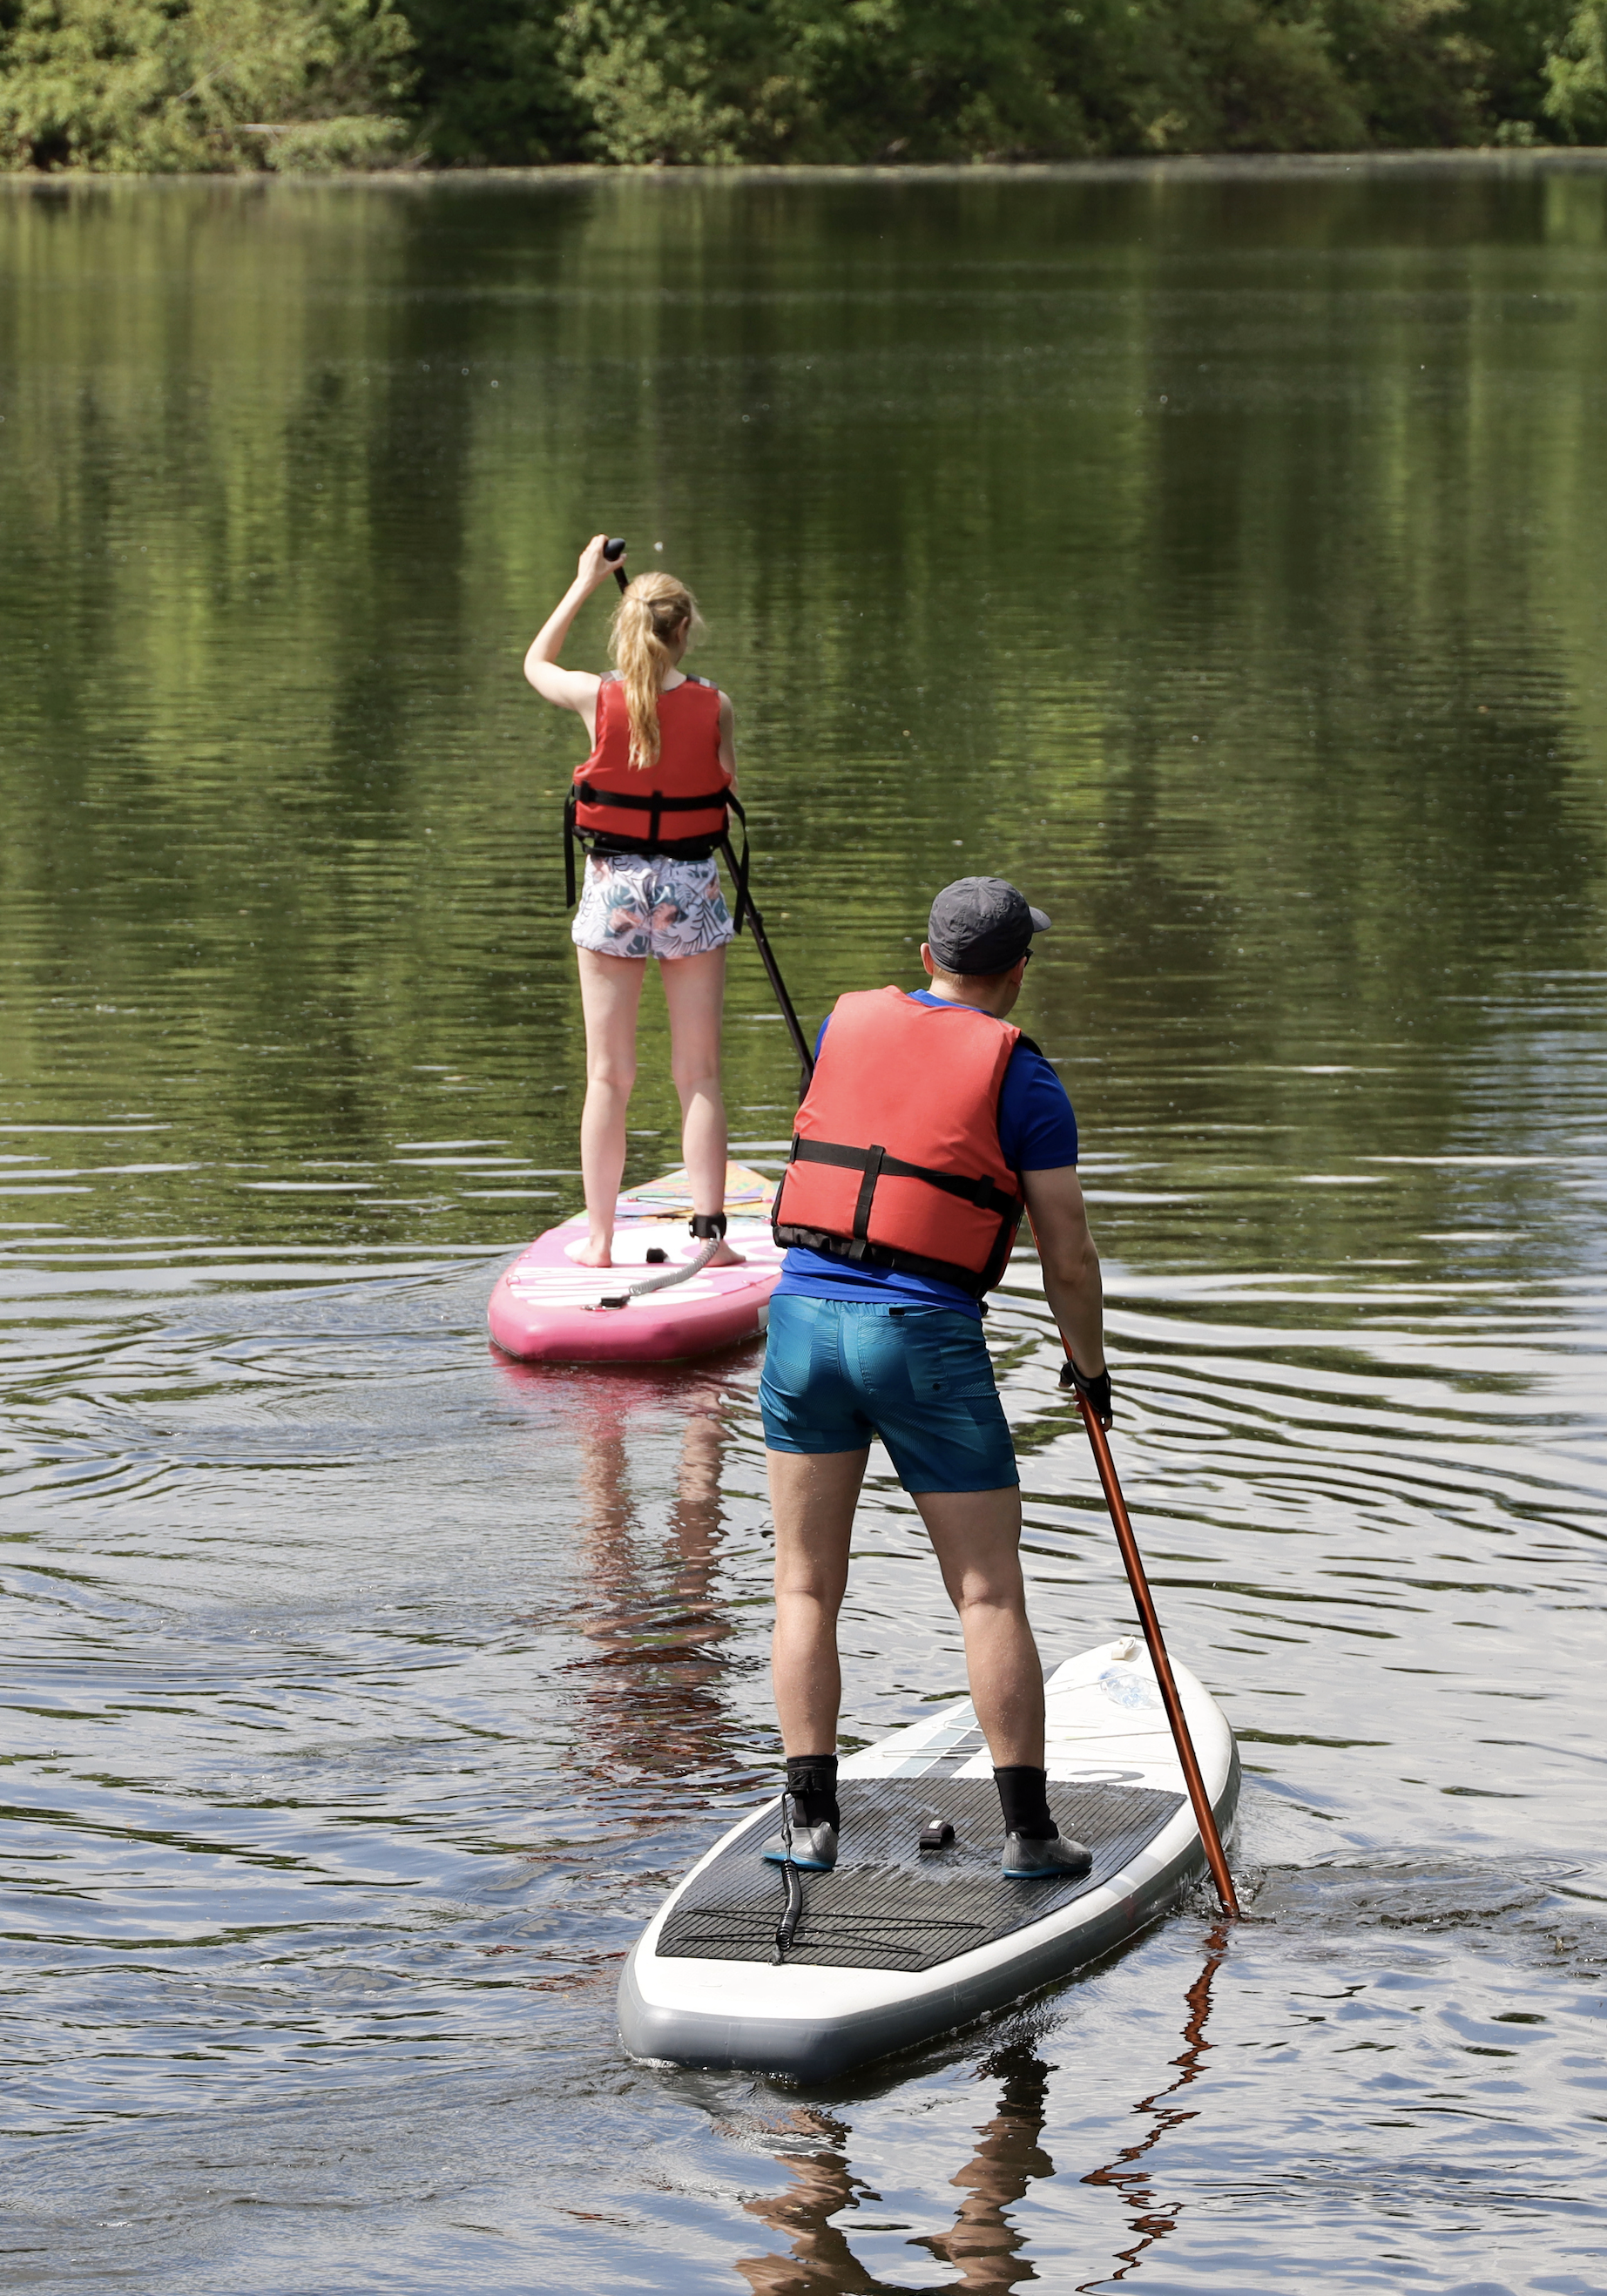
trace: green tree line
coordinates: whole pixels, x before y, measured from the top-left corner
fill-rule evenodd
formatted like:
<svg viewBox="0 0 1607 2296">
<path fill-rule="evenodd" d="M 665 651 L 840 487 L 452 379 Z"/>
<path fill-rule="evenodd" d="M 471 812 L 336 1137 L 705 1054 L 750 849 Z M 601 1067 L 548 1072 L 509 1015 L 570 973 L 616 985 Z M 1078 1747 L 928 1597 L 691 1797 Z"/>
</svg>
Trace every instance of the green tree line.
<svg viewBox="0 0 1607 2296">
<path fill-rule="evenodd" d="M 283 170 L 397 165 L 944 161 L 1193 152 L 1283 152 L 1607 141 L 1607 0 L 0 0 L 0 166 L 13 170 Z"/>
</svg>

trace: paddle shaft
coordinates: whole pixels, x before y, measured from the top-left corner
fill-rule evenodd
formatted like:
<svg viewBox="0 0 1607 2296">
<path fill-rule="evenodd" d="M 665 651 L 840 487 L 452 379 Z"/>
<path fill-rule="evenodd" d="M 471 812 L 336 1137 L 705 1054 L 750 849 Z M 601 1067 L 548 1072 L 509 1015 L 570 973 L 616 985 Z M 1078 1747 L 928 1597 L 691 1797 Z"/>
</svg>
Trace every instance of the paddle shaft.
<svg viewBox="0 0 1607 2296">
<path fill-rule="evenodd" d="M 800 1062 L 806 1088 L 814 1070 L 814 1058 L 767 937 L 762 918 L 750 891 L 744 890 L 742 907 L 752 929 L 753 938 L 783 1017 Z M 723 835 L 717 843 L 735 882 L 742 882 L 737 862 L 728 836 Z"/>
<path fill-rule="evenodd" d="M 1218 1830 L 1166 1651 L 1162 1631 L 1141 1554 L 1123 1497 L 1107 1435 L 1089 1399 L 1078 1389 L 1077 1396 L 1121 1555 L 1141 1622 L 1216 1890 L 1224 1913 L 1237 1920 L 1240 1909 Z M 1072 1351 L 1062 1334 L 1068 1361 Z"/>
<path fill-rule="evenodd" d="M 1237 1920 L 1240 1910 L 1218 1830 L 1166 1651 L 1161 1628 L 1141 1556 L 1121 1492 L 1108 1438 L 1088 1398 L 1078 1391 L 1078 1397 L 1127 1574 L 1139 1615 L 1216 1889 L 1224 1914 Z"/>
<path fill-rule="evenodd" d="M 604 545 L 603 558 L 613 566 L 614 578 L 622 594 L 627 589 L 629 578 L 621 566 L 613 562 L 623 557 L 627 546 L 624 538 L 611 538 Z"/>
</svg>

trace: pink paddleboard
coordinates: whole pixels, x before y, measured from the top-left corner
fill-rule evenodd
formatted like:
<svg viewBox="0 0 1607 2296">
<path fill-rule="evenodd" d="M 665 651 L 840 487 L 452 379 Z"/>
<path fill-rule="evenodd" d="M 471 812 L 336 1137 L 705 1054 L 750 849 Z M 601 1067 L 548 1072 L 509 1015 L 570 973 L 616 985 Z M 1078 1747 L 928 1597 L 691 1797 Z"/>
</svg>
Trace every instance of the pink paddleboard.
<svg viewBox="0 0 1607 2296">
<path fill-rule="evenodd" d="M 642 1363 L 690 1358 L 756 1336 L 765 1329 L 769 1297 L 778 1279 L 783 1254 L 773 1240 L 767 1220 L 775 1184 L 745 1167 L 730 1164 L 726 1180 L 727 1240 L 745 1264 L 703 1270 L 685 1282 L 612 1308 L 600 1304 L 635 1283 L 692 1260 L 702 1248 L 688 1233 L 691 1205 L 685 1170 L 674 1172 L 623 1195 L 618 1200 L 611 1269 L 594 1270 L 578 1266 L 573 1255 L 587 1234 L 584 1213 L 538 1236 L 498 1281 L 488 1305 L 488 1325 L 492 1341 L 509 1356 L 527 1361 Z M 662 1266 L 648 1262 L 650 1249 L 665 1253 Z"/>
</svg>

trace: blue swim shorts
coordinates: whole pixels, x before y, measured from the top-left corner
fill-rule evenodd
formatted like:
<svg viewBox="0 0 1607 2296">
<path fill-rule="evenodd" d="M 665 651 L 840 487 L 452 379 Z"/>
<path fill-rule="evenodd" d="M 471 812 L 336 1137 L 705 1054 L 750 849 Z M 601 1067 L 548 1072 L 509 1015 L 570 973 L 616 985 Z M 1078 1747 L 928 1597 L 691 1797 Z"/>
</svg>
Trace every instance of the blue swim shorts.
<svg viewBox="0 0 1607 2296">
<path fill-rule="evenodd" d="M 787 1294 L 773 1299 L 759 1398 L 767 1448 L 791 1453 L 832 1454 L 861 1450 L 880 1435 L 903 1487 L 911 1493 L 992 1490 L 1019 1484 L 1017 1462 L 979 1322 L 961 1311 Z"/>
</svg>

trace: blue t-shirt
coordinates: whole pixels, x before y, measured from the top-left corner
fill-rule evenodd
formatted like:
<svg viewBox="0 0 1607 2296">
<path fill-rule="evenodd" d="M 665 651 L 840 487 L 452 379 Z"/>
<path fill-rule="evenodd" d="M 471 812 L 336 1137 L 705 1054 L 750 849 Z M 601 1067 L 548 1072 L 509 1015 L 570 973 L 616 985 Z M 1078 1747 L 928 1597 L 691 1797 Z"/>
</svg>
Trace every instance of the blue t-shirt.
<svg viewBox="0 0 1607 2296">
<path fill-rule="evenodd" d="M 1044 1055 L 1018 1042 L 1008 1062 L 999 1099 L 999 1136 L 1004 1161 L 1017 1173 L 1074 1166 L 1078 1160 L 1078 1130 L 1074 1111 L 1059 1076 Z M 962 1311 L 980 1319 L 981 1303 L 958 1286 L 934 1278 L 848 1262 L 795 1245 L 787 1251 L 775 1296 L 808 1296 L 881 1303 L 906 1299 Z M 927 991 L 916 991 L 911 1000 L 941 1010 L 965 1010 Z M 816 1057 L 829 1026 L 829 1018 L 817 1037 Z"/>
</svg>

